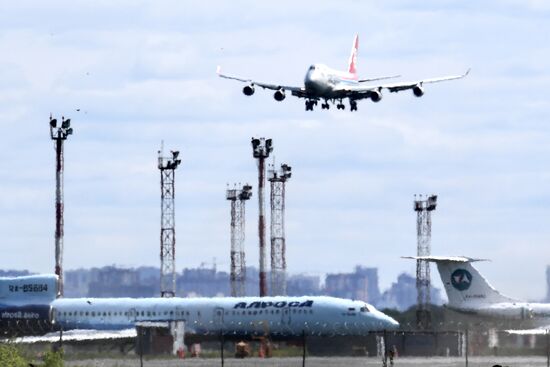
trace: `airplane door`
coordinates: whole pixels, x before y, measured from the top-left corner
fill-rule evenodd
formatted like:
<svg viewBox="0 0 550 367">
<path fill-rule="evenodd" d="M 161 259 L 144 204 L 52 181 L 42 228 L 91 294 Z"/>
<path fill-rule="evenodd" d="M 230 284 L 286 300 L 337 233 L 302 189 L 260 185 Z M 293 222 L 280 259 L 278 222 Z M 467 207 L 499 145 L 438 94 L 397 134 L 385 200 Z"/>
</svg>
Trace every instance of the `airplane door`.
<svg viewBox="0 0 550 367">
<path fill-rule="evenodd" d="M 281 323 L 286 326 L 289 326 L 291 322 L 291 318 L 290 314 L 291 314 L 289 306 L 281 309 L 282 315 Z"/>
<path fill-rule="evenodd" d="M 224 323 L 224 309 L 220 307 L 216 307 L 214 310 L 213 321 L 214 319 L 214 325 L 218 328 L 220 328 Z"/>
<path fill-rule="evenodd" d="M 133 308 L 128 311 L 128 319 L 130 323 L 135 323 L 137 320 L 137 312 L 135 308 Z"/>
</svg>

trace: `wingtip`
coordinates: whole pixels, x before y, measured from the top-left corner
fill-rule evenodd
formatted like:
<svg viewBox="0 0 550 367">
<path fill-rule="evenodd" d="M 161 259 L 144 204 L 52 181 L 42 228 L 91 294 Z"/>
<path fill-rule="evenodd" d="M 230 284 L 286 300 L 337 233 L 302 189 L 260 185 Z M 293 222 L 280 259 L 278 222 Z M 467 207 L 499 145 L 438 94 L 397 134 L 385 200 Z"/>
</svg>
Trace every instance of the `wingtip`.
<svg viewBox="0 0 550 367">
<path fill-rule="evenodd" d="M 468 68 L 464 75 L 465 76 L 466 76 L 470 73 L 471 69 L 472 68 Z"/>
<path fill-rule="evenodd" d="M 221 73 L 221 67 L 219 64 L 216 69 L 216 74 L 220 75 Z"/>
</svg>

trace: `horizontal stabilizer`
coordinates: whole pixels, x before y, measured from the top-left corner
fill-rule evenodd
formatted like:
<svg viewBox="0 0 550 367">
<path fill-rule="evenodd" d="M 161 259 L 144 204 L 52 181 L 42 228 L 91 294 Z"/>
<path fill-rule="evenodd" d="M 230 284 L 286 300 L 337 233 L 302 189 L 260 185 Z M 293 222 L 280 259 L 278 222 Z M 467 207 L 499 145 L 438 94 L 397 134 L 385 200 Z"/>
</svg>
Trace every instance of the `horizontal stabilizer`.
<svg viewBox="0 0 550 367">
<path fill-rule="evenodd" d="M 482 261 L 491 261 L 488 259 L 479 259 L 462 256 L 404 256 L 401 258 L 408 259 L 419 260 L 423 260 L 437 263 L 438 262 L 457 262 L 462 263 Z"/>
</svg>

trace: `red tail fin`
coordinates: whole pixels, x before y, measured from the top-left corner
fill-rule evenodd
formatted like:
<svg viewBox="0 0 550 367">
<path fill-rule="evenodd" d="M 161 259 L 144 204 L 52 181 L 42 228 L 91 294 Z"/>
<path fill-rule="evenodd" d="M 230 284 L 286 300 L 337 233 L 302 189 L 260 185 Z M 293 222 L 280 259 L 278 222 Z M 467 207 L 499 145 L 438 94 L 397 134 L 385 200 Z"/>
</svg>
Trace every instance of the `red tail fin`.
<svg viewBox="0 0 550 367">
<path fill-rule="evenodd" d="M 352 47 L 351 54 L 348 63 L 348 72 L 352 74 L 356 74 L 357 53 L 358 49 L 358 35 L 355 35 L 354 41 Z"/>
</svg>

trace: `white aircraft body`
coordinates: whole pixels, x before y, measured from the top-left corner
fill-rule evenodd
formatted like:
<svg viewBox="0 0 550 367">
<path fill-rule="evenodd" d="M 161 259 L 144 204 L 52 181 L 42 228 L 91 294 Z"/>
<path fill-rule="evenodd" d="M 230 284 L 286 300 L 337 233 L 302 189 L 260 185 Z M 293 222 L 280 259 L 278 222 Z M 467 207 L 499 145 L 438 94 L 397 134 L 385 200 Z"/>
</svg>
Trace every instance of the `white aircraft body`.
<svg viewBox="0 0 550 367">
<path fill-rule="evenodd" d="M 426 256 L 422 257 L 406 257 L 411 259 L 422 260 L 436 263 L 442 281 L 448 298 L 448 307 L 459 312 L 504 320 L 530 321 L 538 327 L 550 326 L 550 304 L 542 303 L 531 303 L 517 300 L 503 295 L 490 285 L 472 264 L 472 262 L 485 260 L 458 256 L 443 257 L 439 256 Z"/>
<path fill-rule="evenodd" d="M 239 337 L 258 335 L 267 335 L 277 338 L 298 336 L 305 332 L 309 335 L 364 335 L 369 332 L 393 329 L 399 326 L 396 321 L 365 302 L 328 297 L 271 297 L 159 298 L 56 298 L 56 276 L 39 275 L 13 278 L 0 278 L 0 321 L 29 320 L 46 319 L 62 330 L 83 329 L 106 330 L 121 330 L 135 327 L 138 323 L 184 321 L 186 333 L 198 335 L 223 335 Z"/>
<path fill-rule="evenodd" d="M 339 71 L 322 64 L 312 64 L 305 75 L 304 86 L 292 86 L 270 83 L 264 83 L 249 79 L 223 74 L 219 65 L 217 71 L 220 77 L 239 81 L 247 84 L 243 89 L 243 93 L 248 96 L 254 95 L 255 86 L 276 91 L 273 96 L 276 101 L 283 101 L 288 91 L 294 96 L 305 99 L 305 111 L 312 111 L 319 101 L 324 101 L 321 105 L 322 109 L 329 109 L 329 102 L 336 103 L 336 108 L 344 110 L 343 100 L 348 98 L 351 111 L 357 111 L 357 100 L 368 99 L 378 103 L 382 98 L 382 91 L 398 92 L 410 89 L 416 97 L 421 97 L 424 93 L 424 84 L 463 78 L 468 74 L 469 70 L 462 75 L 448 76 L 405 82 L 400 82 L 385 84 L 371 84 L 375 81 L 399 77 L 399 75 L 366 79 L 359 79 L 356 69 L 358 46 L 358 36 L 356 35 L 353 44 L 349 61 L 347 71 Z"/>
</svg>

